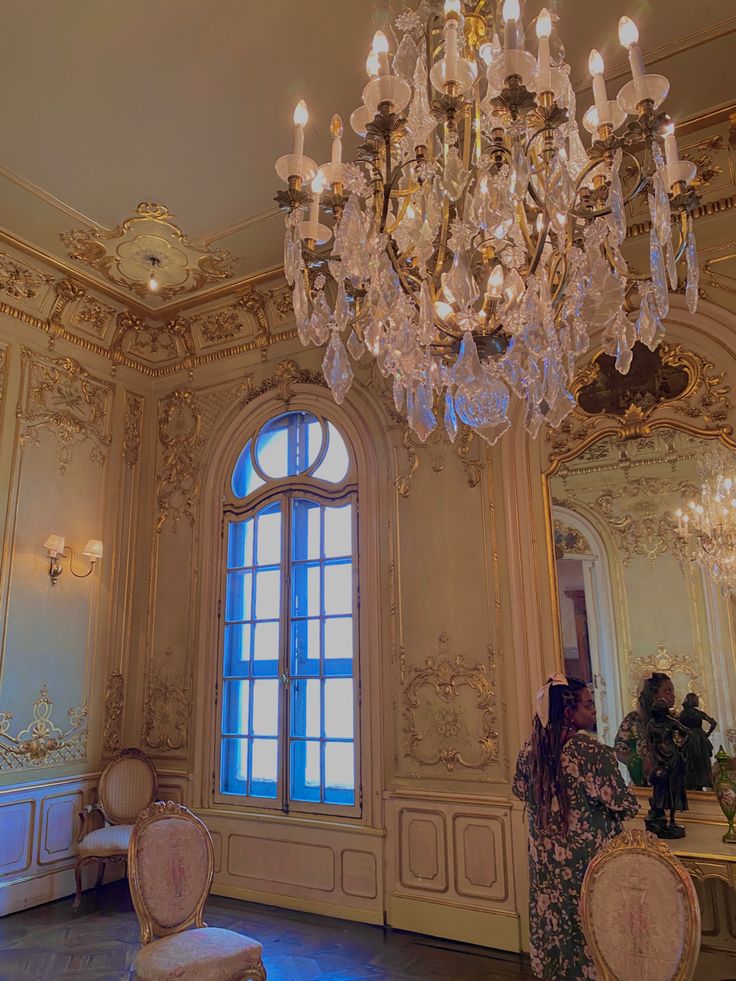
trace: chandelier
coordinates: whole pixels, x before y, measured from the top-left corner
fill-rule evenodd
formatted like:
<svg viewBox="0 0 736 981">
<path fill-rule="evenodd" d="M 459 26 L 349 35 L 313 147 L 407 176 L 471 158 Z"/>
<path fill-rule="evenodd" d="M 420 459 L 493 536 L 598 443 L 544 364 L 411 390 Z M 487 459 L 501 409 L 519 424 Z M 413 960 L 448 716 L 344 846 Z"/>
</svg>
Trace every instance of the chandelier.
<svg viewBox="0 0 736 981">
<path fill-rule="evenodd" d="M 615 357 L 618 371 L 627 373 L 635 340 L 655 349 L 669 308 L 668 285 L 678 286 L 678 261 L 685 256 L 687 304 L 694 311 L 698 292 L 698 269 L 692 225 L 694 164 L 679 159 L 673 123 L 660 109 L 670 87 L 666 77 L 646 72 L 635 23 L 621 17 L 618 37 L 628 53 L 633 78 L 609 100 L 599 52 L 590 55 L 594 102 L 582 118 L 589 146 L 581 140 L 568 64 L 555 31 L 555 17 L 544 8 L 535 20 L 535 37 L 529 47 L 518 0 L 449 0 L 408 3 L 387 33 L 377 31 L 366 65 L 369 80 L 349 123 L 362 140 L 355 163 L 343 162 L 341 117 L 333 116 L 331 161 L 320 166 L 304 154 L 304 130 L 309 116 L 303 100 L 295 107 L 293 151 L 278 159 L 275 170 L 286 186 L 275 199 L 287 211 L 284 260 L 299 336 L 304 344 L 326 345 L 322 368 L 336 400 L 342 402 L 353 380 L 351 362 L 372 355 L 383 375 L 392 381 L 394 403 L 423 442 L 442 418 L 451 441 L 462 422 L 492 444 L 508 428 L 511 394 L 525 403 L 525 426 L 535 436 L 543 421 L 556 428 L 575 404 L 569 389 L 576 361 L 589 347 L 591 331 L 601 330 L 603 350 Z M 628 202 L 645 197 L 651 219 L 647 269 L 634 269 L 622 255 Z"/>
<path fill-rule="evenodd" d="M 685 546 L 687 557 L 701 565 L 709 576 L 727 592 L 736 594 L 736 469 L 731 453 L 720 447 L 703 454 L 697 461 L 702 483 L 699 500 L 690 501 L 686 508 L 675 511 L 678 533 Z"/>
</svg>

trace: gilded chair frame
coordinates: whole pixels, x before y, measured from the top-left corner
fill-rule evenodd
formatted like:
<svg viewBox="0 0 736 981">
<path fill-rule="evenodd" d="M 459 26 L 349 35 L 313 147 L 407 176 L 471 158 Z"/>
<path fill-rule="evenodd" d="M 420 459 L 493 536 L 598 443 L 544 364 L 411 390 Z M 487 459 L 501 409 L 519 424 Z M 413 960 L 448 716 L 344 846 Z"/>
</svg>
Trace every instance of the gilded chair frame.
<svg viewBox="0 0 736 981">
<path fill-rule="evenodd" d="M 580 912 L 584 936 L 601 981 L 624 981 L 611 973 L 596 940 L 591 914 L 590 891 L 594 880 L 608 864 L 622 854 L 647 856 L 665 864 L 676 877 L 686 899 L 687 921 L 685 925 L 685 943 L 676 969 L 670 981 L 690 981 L 694 973 L 700 951 L 701 937 L 701 918 L 698 898 L 691 876 L 664 842 L 649 832 L 638 830 L 627 830 L 609 841 L 589 864 L 581 887 Z"/>
<path fill-rule="evenodd" d="M 158 775 L 152 760 L 138 748 L 124 748 L 108 762 L 102 772 L 98 784 L 98 799 L 96 803 L 86 805 L 79 813 L 80 824 L 76 844 L 80 844 L 87 834 L 102 827 L 122 823 L 113 819 L 106 809 L 104 799 L 105 785 L 112 769 L 122 760 L 134 758 L 146 764 L 151 772 L 153 780 L 153 788 L 151 800 L 155 800 L 158 788 Z M 77 909 L 81 901 L 82 889 L 82 869 L 86 864 L 97 863 L 98 867 L 95 889 L 99 888 L 103 881 L 106 863 L 127 863 L 128 851 L 101 856 L 77 856 L 75 864 L 75 880 L 76 890 L 73 909 Z"/>
<path fill-rule="evenodd" d="M 128 852 L 130 892 L 141 929 L 141 943 L 145 945 L 160 937 L 178 934 L 190 927 L 203 928 L 207 926 L 202 916 L 214 874 L 214 850 L 210 834 L 204 822 L 183 805 L 172 801 L 155 801 L 140 815 L 135 825 Z M 204 841 L 207 852 L 207 871 L 203 879 L 204 884 L 202 894 L 190 916 L 174 926 L 166 926 L 158 922 L 146 905 L 141 888 L 138 870 L 138 853 L 140 833 L 154 822 L 172 818 L 185 820 L 195 827 Z M 262 963 L 246 970 L 237 981 L 266 981 L 266 968 Z"/>
</svg>

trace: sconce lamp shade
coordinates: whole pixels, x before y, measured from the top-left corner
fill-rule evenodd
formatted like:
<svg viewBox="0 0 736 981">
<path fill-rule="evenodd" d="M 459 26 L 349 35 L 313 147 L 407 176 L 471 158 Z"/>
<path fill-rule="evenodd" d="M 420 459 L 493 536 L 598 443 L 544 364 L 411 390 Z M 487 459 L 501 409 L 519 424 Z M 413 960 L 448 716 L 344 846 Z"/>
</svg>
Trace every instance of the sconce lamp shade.
<svg viewBox="0 0 736 981">
<path fill-rule="evenodd" d="M 93 565 L 94 563 L 103 557 L 103 542 L 99 540 L 89 540 L 86 545 L 82 553 Z"/>
<path fill-rule="evenodd" d="M 55 558 L 62 555 L 65 547 L 65 537 L 53 534 L 48 537 L 43 546 L 48 551 L 50 558 Z"/>
</svg>

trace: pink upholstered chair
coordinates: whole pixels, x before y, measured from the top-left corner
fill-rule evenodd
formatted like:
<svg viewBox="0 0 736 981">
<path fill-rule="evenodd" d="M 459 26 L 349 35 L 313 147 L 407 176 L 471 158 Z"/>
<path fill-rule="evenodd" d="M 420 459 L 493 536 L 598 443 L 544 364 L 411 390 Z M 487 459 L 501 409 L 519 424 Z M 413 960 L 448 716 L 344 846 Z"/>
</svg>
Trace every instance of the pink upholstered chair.
<svg viewBox="0 0 736 981">
<path fill-rule="evenodd" d="M 155 799 L 157 787 L 157 775 L 151 759 L 138 749 L 128 748 L 123 750 L 106 765 L 100 777 L 98 788 L 98 803 L 86 806 L 79 814 L 81 825 L 77 845 L 77 856 L 75 869 L 76 893 L 73 908 L 77 908 L 81 900 L 82 884 L 81 870 L 86 863 L 98 863 L 97 887 L 102 883 L 106 862 L 126 862 L 131 835 L 136 817 Z"/>
<path fill-rule="evenodd" d="M 211 838 L 203 822 L 182 805 L 171 801 L 153 803 L 136 821 L 129 848 L 129 877 L 131 894 L 141 929 L 142 946 L 133 965 L 140 981 L 266 981 L 266 972 L 262 960 L 262 945 L 257 941 L 233 931 L 207 927 L 203 920 L 203 911 L 214 873 L 214 856 Z"/>
<path fill-rule="evenodd" d="M 700 911 L 695 889 L 689 874 L 665 843 L 647 831 L 626 831 L 614 839 L 591 861 L 582 884 L 580 910 L 586 940 L 601 981 L 691 981 L 700 949 Z"/>
</svg>

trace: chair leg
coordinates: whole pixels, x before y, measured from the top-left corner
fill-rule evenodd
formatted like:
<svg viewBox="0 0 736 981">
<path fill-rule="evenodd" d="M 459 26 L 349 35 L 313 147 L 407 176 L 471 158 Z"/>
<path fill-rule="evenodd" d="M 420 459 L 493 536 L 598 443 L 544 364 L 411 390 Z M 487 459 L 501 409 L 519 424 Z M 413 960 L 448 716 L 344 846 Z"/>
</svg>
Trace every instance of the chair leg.
<svg viewBox="0 0 736 981">
<path fill-rule="evenodd" d="M 81 901 L 82 888 L 81 869 L 81 860 L 77 859 L 75 863 L 75 871 L 76 893 L 72 908 L 75 910 L 78 908 Z"/>
<path fill-rule="evenodd" d="M 103 882 L 106 865 L 105 861 L 98 861 L 98 872 L 95 886 L 95 890 L 98 891 Z"/>
</svg>

